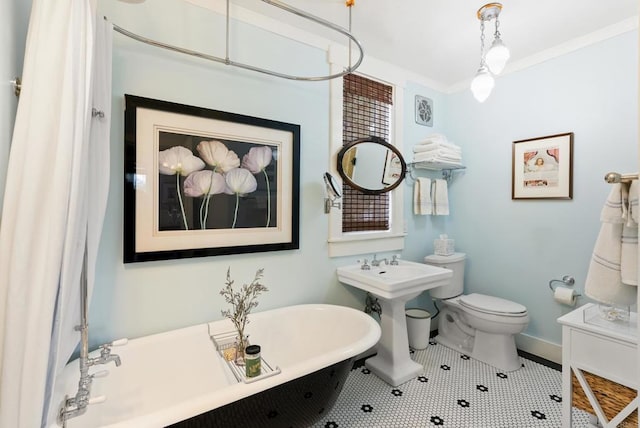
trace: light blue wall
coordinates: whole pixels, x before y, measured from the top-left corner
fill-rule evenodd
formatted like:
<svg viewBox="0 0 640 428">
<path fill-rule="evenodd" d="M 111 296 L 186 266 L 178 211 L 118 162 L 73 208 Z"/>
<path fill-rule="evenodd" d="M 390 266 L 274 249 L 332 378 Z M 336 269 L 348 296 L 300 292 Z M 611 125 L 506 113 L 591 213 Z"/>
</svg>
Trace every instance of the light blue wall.
<svg viewBox="0 0 640 428">
<path fill-rule="evenodd" d="M 599 228 L 599 214 L 610 187 L 602 178 L 609 171 L 632 172 L 637 171 L 637 75 L 637 32 L 633 31 L 498 79 L 493 93 L 484 104 L 476 103 L 469 90 L 449 97 L 447 136 L 462 145 L 467 171 L 455 180 L 451 190 L 452 201 L 451 232 L 456 241 L 457 249 L 468 254 L 466 281 L 468 291 L 484 292 L 526 304 L 531 314 L 531 323 L 526 333 L 556 343 L 561 343 L 561 333 L 555 319 L 571 309 L 554 302 L 547 281 L 567 274 L 575 276 L 578 289 L 583 288 L 590 257 Z M 512 141 L 574 131 L 574 179 L 572 200 L 511 200 Z"/>
<path fill-rule="evenodd" d="M 361 307 L 365 301 L 361 294 L 338 283 L 334 272 L 338 262 L 327 257 L 328 218 L 323 211 L 324 195 L 322 175 L 329 167 L 329 84 L 289 81 L 182 56 L 131 42 L 116 33 L 113 58 L 113 95 L 111 149 L 111 182 L 107 213 L 100 250 L 96 284 L 90 309 L 91 341 L 93 345 L 119 337 L 135 337 L 221 318 L 220 311 L 228 306 L 218 294 L 224 285 L 227 268 L 231 267 L 233 277 L 239 284 L 249 282 L 258 268 L 265 268 L 264 284 L 271 290 L 260 298 L 259 310 L 306 302 L 329 302 Z M 123 169 L 124 93 L 297 124 L 301 125 L 300 196 L 300 250 L 129 264 L 122 264 L 123 204 Z M 253 44 L 264 66 L 287 72 L 288 65 L 306 75 L 324 74 L 329 71 L 325 52 L 296 42 L 274 37 L 266 32 L 238 24 L 235 31 L 245 38 L 244 46 Z M 176 44 L 184 26 L 164 27 L 159 35 L 146 33 L 134 26 L 138 15 L 124 16 L 125 4 L 121 9 L 109 11 L 110 20 L 122 26 L 130 25 L 129 29 Z M 183 17 L 179 11 L 155 7 L 155 15 L 159 9 L 169 16 Z M 212 14 L 207 28 L 222 28 L 222 23 Z M 266 51 L 285 53 L 273 58 L 261 54 Z M 188 30 L 197 33 L 197 21 Z M 205 51 L 220 55 L 213 46 Z M 200 29 L 206 39 L 206 29 Z"/>
<path fill-rule="evenodd" d="M 8 0 L 0 3 L 0 80 L 3 84 L 0 93 L 0 222 L 3 202 L 6 174 L 17 104 L 17 99 L 14 94 L 13 88 L 9 82 L 22 74 L 22 68 L 30 7 L 30 1 Z"/>
<path fill-rule="evenodd" d="M 362 308 L 364 295 L 337 282 L 334 268 L 358 258 L 329 259 L 327 250 L 328 220 L 323 211 L 322 173 L 329 168 L 329 83 L 295 83 L 185 57 L 135 43 L 115 35 L 111 153 L 111 186 L 90 319 L 92 345 L 120 337 L 135 337 L 220 318 L 220 310 L 226 306 L 219 295 L 229 265 L 237 282 L 249 282 L 257 268 L 265 267 L 264 282 L 271 290 L 260 298 L 259 310 L 306 302 L 327 302 Z M 413 144 L 433 132 L 443 132 L 463 147 L 467 172 L 456 177 L 450 187 L 451 217 L 412 216 L 412 182 L 405 185 L 405 214 L 408 236 L 402 258 L 419 261 L 432 250 L 432 239 L 444 231 L 455 237 L 458 249 L 469 253 L 468 288 L 524 302 L 534 315 L 529 334 L 559 343 L 559 330 L 554 319 L 567 310 L 553 303 L 546 281 L 564 274 L 572 274 L 583 283 L 590 251 L 598 229 L 598 211 L 608 188 L 601 180 L 606 169 L 636 170 L 636 45 L 634 32 L 500 79 L 493 95 L 485 104 L 477 104 L 467 91 L 449 96 L 411 82 L 405 87 L 404 149 L 409 154 Z M 122 264 L 123 168 L 124 93 L 299 124 L 302 130 L 301 159 L 300 250 L 129 264 Z M 510 201 L 511 141 L 567 131 L 576 132 L 574 201 Z M 115 1 L 119 9 L 105 11 L 112 21 L 154 38 L 199 48 L 220 55 L 220 37 L 206 32 L 223 25 L 217 17 L 171 9 L 171 4 L 159 8 L 167 22 L 130 13 L 134 6 Z M 315 74 L 327 71 L 326 52 L 236 23 L 234 45 L 249 63 L 251 54 L 259 55 L 262 66 L 301 67 L 302 71 Z M 434 127 L 425 127 L 414 123 L 413 104 L 416 93 L 434 99 Z M 420 297 L 418 304 L 430 306 L 427 296 Z M 436 173 L 421 172 L 435 179 Z M 273 58 L 264 52 L 278 53 Z"/>
</svg>

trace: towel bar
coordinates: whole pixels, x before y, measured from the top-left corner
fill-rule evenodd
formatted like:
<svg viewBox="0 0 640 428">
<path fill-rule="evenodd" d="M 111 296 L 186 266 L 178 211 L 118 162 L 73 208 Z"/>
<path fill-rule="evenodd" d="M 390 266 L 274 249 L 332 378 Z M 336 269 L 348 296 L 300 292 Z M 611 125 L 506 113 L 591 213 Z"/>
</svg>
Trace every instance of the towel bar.
<svg viewBox="0 0 640 428">
<path fill-rule="evenodd" d="M 622 174 L 614 172 L 609 172 L 604 177 L 605 181 L 610 184 L 615 183 L 624 183 L 639 179 L 638 178 L 638 173 L 632 174 Z"/>
</svg>

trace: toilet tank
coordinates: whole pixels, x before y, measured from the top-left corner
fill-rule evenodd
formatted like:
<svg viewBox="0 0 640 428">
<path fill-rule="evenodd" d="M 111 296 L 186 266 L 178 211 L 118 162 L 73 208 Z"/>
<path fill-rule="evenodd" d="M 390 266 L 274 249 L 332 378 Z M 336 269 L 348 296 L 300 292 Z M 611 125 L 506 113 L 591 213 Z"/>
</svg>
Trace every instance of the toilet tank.
<svg viewBox="0 0 640 428">
<path fill-rule="evenodd" d="M 457 296 L 463 294 L 464 277 L 465 259 L 466 257 L 464 253 L 453 253 L 452 255 L 446 256 L 433 254 L 425 257 L 423 261 L 427 264 L 449 269 L 453 271 L 453 275 L 448 285 L 437 287 L 429 290 L 430 296 L 434 299 L 445 299 Z"/>
</svg>

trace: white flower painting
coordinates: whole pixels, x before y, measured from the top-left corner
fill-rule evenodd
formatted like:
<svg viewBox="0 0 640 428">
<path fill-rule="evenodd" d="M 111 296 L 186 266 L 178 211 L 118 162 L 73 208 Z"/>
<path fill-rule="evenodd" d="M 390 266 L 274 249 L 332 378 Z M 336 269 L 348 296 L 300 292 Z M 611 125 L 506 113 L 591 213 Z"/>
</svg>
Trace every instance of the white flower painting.
<svg viewBox="0 0 640 428">
<path fill-rule="evenodd" d="M 277 218 L 273 201 L 277 196 L 277 148 L 268 145 L 206 138 L 161 132 L 158 156 L 159 191 L 159 226 L 160 231 L 228 229 L 277 226 L 272 220 Z"/>
</svg>

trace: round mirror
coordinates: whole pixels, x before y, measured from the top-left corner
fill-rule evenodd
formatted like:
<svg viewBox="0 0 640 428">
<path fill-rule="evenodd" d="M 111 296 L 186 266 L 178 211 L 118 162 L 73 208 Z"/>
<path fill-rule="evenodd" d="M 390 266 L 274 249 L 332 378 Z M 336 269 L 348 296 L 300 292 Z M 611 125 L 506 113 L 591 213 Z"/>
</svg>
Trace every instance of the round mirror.
<svg viewBox="0 0 640 428">
<path fill-rule="evenodd" d="M 369 137 L 356 140 L 344 146 L 338 154 L 337 165 L 338 172 L 346 184 L 364 193 L 371 194 L 378 194 L 390 191 L 398 186 L 405 177 L 406 169 L 406 163 L 398 149 L 379 137 Z"/>
</svg>

